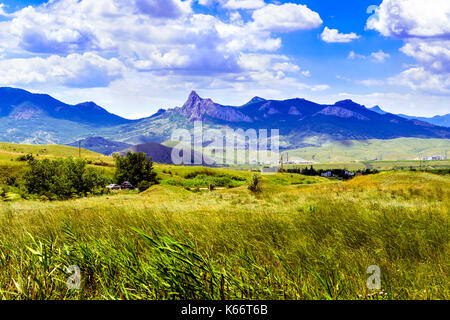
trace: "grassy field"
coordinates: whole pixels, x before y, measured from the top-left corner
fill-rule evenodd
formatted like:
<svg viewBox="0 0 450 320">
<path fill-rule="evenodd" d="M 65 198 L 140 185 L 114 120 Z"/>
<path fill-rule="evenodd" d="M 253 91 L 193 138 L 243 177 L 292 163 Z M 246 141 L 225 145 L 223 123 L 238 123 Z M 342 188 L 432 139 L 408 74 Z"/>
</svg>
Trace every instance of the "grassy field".
<svg viewBox="0 0 450 320">
<path fill-rule="evenodd" d="M 289 150 L 289 158 L 298 158 L 310 161 L 326 163 L 337 162 L 349 162 L 353 160 L 367 161 L 370 160 L 388 160 L 392 161 L 409 159 L 412 160 L 419 160 L 425 157 L 438 156 L 444 157 L 450 155 L 450 139 L 429 139 L 407 138 L 382 140 L 378 139 L 364 140 L 333 141 L 324 144 L 319 147 L 308 147 L 299 149 Z"/>
<path fill-rule="evenodd" d="M 0 203 L 0 299 L 446 299 L 450 299 L 449 222 L 450 176 L 423 172 L 391 171 L 356 178 L 345 182 L 331 181 L 324 178 L 282 173 L 262 176 L 262 193 L 251 193 L 246 186 L 253 172 L 238 170 L 158 165 L 154 166 L 161 183 L 141 193 L 136 191 L 116 192 L 107 195 L 62 201 L 14 200 Z M 26 171 L 25 163 L 14 160 L 17 156 L 32 152 L 40 157 L 62 157 L 73 156 L 74 149 L 56 148 L 57 154 L 39 152 L 35 149 L 5 150 L 3 145 L 1 169 L 11 163 Z M 367 268 L 372 264 L 381 268 L 381 289 L 374 291 L 367 289 Z M 67 290 L 68 267 L 75 265 L 81 269 L 80 290 Z M 112 173 L 112 160 L 92 153 L 92 161 L 103 160 L 106 164 L 94 166 Z M 213 191 L 201 190 L 212 181 L 231 184 Z M 4 168 L 1 174 L 11 174 Z"/>
<path fill-rule="evenodd" d="M 356 178 L 340 184 L 327 182 L 301 185 L 281 184 L 264 176 L 263 193 L 251 194 L 245 186 L 210 192 L 191 192 L 177 186 L 157 185 L 141 194 L 127 193 L 59 202 L 19 201 L 0 204 L 0 297 L 6 299 L 301 299 L 446 299 L 450 297 L 449 231 L 448 224 L 450 189 L 450 178 L 431 174 L 410 172 L 388 173 Z M 369 296 L 372 292 L 366 288 L 366 267 L 377 264 L 381 269 L 382 288 L 387 294 Z M 72 264 L 81 268 L 81 289 L 69 291 L 65 285 L 69 275 L 65 271 Z"/>
<path fill-rule="evenodd" d="M 450 160 L 429 160 L 425 161 L 411 160 L 400 160 L 396 161 L 362 161 L 327 163 L 305 164 L 294 164 L 284 165 L 285 168 L 301 168 L 313 166 L 316 170 L 323 169 L 345 169 L 355 171 L 369 169 L 374 169 L 382 171 L 393 170 L 407 170 L 411 169 L 422 170 L 445 169 L 450 168 Z"/>
</svg>

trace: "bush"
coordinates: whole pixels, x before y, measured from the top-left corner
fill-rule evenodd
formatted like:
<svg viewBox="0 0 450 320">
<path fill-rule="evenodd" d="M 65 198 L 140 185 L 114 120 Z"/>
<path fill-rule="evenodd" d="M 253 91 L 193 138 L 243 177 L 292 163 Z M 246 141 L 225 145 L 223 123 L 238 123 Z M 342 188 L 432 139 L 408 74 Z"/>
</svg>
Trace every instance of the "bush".
<svg viewBox="0 0 450 320">
<path fill-rule="evenodd" d="M 115 172 L 114 179 L 117 184 L 121 184 L 125 181 L 129 181 L 132 185 L 137 186 L 141 183 L 145 181 L 151 184 L 157 184 L 156 174 L 153 170 L 153 164 L 150 157 L 149 159 L 145 153 L 136 153 L 128 152 L 126 156 L 122 156 L 115 154 L 114 157 L 116 170 Z"/>
<path fill-rule="evenodd" d="M 8 176 L 6 179 L 6 185 L 11 186 L 18 186 L 16 177 L 12 176 Z"/>
<path fill-rule="evenodd" d="M 258 174 L 254 173 L 252 177 L 248 184 L 248 189 L 252 192 L 257 193 L 262 191 L 261 182 L 261 178 Z"/>
<path fill-rule="evenodd" d="M 102 176 L 92 168 L 86 168 L 86 161 L 80 160 L 67 159 L 61 160 L 50 160 L 46 159 L 41 161 L 35 160 L 29 161 L 29 171 L 24 175 L 25 186 L 30 194 L 44 195 L 49 199 L 68 199 L 77 196 L 84 196 L 88 194 L 99 194 L 103 193 L 105 186 L 109 183 L 108 179 Z"/>
<path fill-rule="evenodd" d="M 35 160 L 33 155 L 32 154 L 28 154 L 26 155 L 22 155 L 17 158 L 16 157 L 16 161 L 24 162 L 28 161 L 32 161 Z"/>
<path fill-rule="evenodd" d="M 148 189 L 153 185 L 155 184 L 148 181 L 143 181 L 139 183 L 137 187 L 139 190 L 139 192 L 142 192 Z"/>
</svg>

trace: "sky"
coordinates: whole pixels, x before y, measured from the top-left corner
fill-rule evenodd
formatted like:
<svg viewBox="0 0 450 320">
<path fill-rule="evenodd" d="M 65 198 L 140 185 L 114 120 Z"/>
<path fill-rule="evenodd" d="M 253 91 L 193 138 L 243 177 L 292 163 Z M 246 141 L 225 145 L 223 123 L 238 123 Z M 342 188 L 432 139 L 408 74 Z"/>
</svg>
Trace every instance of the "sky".
<svg viewBox="0 0 450 320">
<path fill-rule="evenodd" d="M 301 1 L 235 0 L 0 0 L 0 86 L 10 86 L 51 95 L 60 100 L 74 104 L 91 100 L 111 112 L 127 118 L 138 118 L 153 115 L 158 109 L 181 106 L 191 91 L 225 105 L 242 105 L 255 96 L 271 99 L 303 98 L 320 103 L 333 103 L 347 98 L 369 107 L 377 105 L 388 112 L 422 116 L 450 114 L 450 0 L 305 0 Z"/>
</svg>

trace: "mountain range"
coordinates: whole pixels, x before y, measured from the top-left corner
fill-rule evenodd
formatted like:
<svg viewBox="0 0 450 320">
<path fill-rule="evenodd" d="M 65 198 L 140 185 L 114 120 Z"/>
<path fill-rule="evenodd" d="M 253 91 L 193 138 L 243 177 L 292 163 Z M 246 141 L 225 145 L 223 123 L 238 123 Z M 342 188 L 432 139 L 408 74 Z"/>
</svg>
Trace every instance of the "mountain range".
<svg viewBox="0 0 450 320">
<path fill-rule="evenodd" d="M 450 127 L 450 113 L 448 114 L 440 116 L 441 115 L 439 115 L 431 117 L 421 117 L 411 116 L 403 114 L 396 114 L 399 116 L 408 119 L 413 119 L 429 123 L 437 126 Z M 369 109 L 376 112 L 380 114 L 385 114 L 389 113 L 383 110 L 378 106 L 373 106 L 375 107 L 369 108 Z"/>
<path fill-rule="evenodd" d="M 172 131 L 177 128 L 193 129 L 194 121 L 203 121 L 204 128 L 280 129 L 280 148 L 285 149 L 319 145 L 325 141 L 342 140 L 391 139 L 403 137 L 450 139 L 450 128 L 436 125 L 421 119 L 408 119 L 404 116 L 380 112 L 376 109 L 366 107 L 350 100 L 343 100 L 330 105 L 319 104 L 300 98 L 284 100 L 267 100 L 256 96 L 243 106 L 227 106 L 216 103 L 212 100 L 202 98 L 193 90 L 185 103 L 180 107 L 169 109 L 161 109 L 151 117 L 135 120 L 129 120 L 110 113 L 93 102 L 87 102 L 74 105 L 66 104 L 48 95 L 31 93 L 21 89 L 9 88 L 0 88 L 0 141 L 7 142 L 37 144 L 66 144 L 91 137 L 86 146 L 90 144 L 102 147 L 101 153 L 115 152 L 117 148 L 152 142 L 161 143 L 171 138 Z"/>
</svg>

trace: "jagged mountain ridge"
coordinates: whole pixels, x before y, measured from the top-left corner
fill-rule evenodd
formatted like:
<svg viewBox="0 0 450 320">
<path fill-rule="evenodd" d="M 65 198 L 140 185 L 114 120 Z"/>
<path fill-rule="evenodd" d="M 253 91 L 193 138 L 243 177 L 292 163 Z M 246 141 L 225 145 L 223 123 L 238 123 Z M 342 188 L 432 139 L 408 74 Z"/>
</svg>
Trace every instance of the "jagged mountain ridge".
<svg viewBox="0 0 450 320">
<path fill-rule="evenodd" d="M 160 110 L 150 117 L 137 120 L 128 120 L 112 114 L 93 103 L 84 103 L 73 106 L 65 104 L 47 95 L 36 95 L 20 89 L 0 88 L 0 140 L 7 142 L 44 144 L 49 143 L 65 144 L 88 137 L 96 136 L 133 145 L 154 142 L 160 143 L 171 138 L 171 133 L 178 128 L 192 129 L 194 121 L 201 120 L 205 128 L 279 129 L 281 148 L 298 148 L 312 144 L 307 141 L 310 137 L 317 137 L 315 144 L 321 141 L 338 140 L 391 139 L 402 137 L 433 138 L 450 138 L 450 129 L 415 120 L 409 120 L 393 114 L 380 114 L 350 100 L 339 101 L 332 105 L 325 105 L 298 98 L 285 100 L 267 100 L 256 96 L 243 106 L 226 106 L 216 103 L 212 100 L 202 98 L 193 90 L 182 107 Z"/>
</svg>

